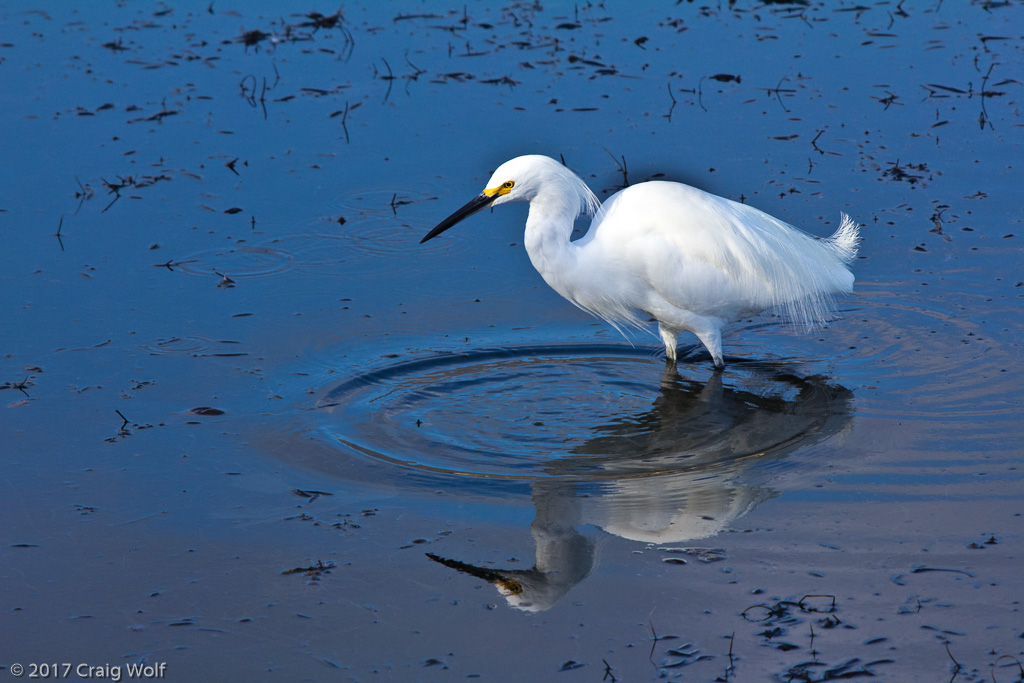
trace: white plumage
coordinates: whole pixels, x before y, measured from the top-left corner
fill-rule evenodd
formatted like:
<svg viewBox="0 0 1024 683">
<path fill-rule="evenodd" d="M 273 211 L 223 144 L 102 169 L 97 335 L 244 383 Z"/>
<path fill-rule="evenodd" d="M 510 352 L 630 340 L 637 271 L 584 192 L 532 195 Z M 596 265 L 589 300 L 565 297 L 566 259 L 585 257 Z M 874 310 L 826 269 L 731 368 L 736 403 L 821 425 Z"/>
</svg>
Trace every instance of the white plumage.
<svg viewBox="0 0 1024 683">
<path fill-rule="evenodd" d="M 856 256 L 859 227 L 844 213 L 838 230 L 829 238 L 817 238 L 756 209 L 679 183 L 655 181 L 633 185 L 613 195 L 602 205 L 584 182 L 559 162 L 544 156 L 528 155 L 509 160 L 496 170 L 482 193 L 423 237 L 424 243 L 482 208 L 512 201 L 530 202 L 524 243 L 534 266 L 553 289 L 579 307 L 615 325 L 641 326 L 650 317 L 656 318 L 669 361 L 675 361 L 678 332 L 687 331 L 697 334 L 719 368 L 724 366 L 721 349 L 721 331 L 727 324 L 776 308 L 805 330 L 826 321 L 834 309 L 834 296 L 852 292 L 854 278 L 847 265 Z M 596 214 L 586 235 L 575 242 L 569 240 L 575 219 L 582 214 Z"/>
</svg>

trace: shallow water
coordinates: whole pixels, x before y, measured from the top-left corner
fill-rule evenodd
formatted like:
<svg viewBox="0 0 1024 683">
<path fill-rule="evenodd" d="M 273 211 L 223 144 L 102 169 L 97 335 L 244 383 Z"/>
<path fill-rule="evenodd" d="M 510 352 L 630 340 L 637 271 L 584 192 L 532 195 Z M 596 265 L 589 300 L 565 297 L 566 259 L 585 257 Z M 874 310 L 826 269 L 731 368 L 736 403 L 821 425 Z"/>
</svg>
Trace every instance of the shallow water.
<svg viewBox="0 0 1024 683">
<path fill-rule="evenodd" d="M 4 180 L 0 194 L 0 429 L 3 436 L 0 519 L 0 668 L 70 662 L 71 667 L 166 663 L 168 680 L 377 679 L 829 680 L 841 676 L 906 681 L 1019 681 L 1024 652 L 1020 567 L 1024 513 L 1021 340 L 1024 329 L 1019 187 L 1022 6 L 999 2 L 687 3 L 634 10 L 575 4 L 346 5 L 342 18 L 309 15 L 331 7 L 215 3 L 0 8 Z M 645 178 L 677 179 L 755 206 L 817 234 L 830 234 L 843 210 L 865 226 L 854 294 L 827 328 L 803 335 L 767 317 L 734 326 L 724 340 L 728 370 L 718 377 L 697 345 L 672 373 L 654 336 L 625 339 L 548 291 L 521 248 L 524 206 L 502 207 L 421 246 L 420 237 L 477 191 L 501 161 L 524 152 L 562 156 L 602 197 Z"/>
</svg>

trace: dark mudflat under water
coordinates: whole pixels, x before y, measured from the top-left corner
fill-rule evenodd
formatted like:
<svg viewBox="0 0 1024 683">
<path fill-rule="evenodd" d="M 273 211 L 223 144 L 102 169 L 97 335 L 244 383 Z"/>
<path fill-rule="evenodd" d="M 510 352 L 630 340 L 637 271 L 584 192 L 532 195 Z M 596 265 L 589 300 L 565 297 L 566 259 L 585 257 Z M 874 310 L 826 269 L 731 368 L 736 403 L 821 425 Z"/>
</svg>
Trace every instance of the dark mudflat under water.
<svg viewBox="0 0 1024 683">
<path fill-rule="evenodd" d="M 1024 675 L 1024 465 L 1021 181 L 1024 5 L 1015 1 L 649 3 L 640 9 L 584 3 L 350 3 L 345 5 L 217 3 L 7 4 L 0 8 L 3 188 L 0 192 L 0 677 L 69 663 L 71 678 L 164 664 L 166 680 L 755 680 L 1020 681 Z M 526 152 L 562 157 L 603 199 L 626 184 L 664 177 L 749 203 L 817 235 L 831 234 L 844 211 L 864 226 L 855 293 L 828 327 L 805 335 L 766 317 L 732 327 L 722 375 L 695 344 L 676 369 L 666 368 L 655 336 L 626 338 L 557 297 L 532 269 L 522 246 L 523 205 L 482 214 L 421 247 L 420 237 L 479 190 L 499 163 Z"/>
</svg>

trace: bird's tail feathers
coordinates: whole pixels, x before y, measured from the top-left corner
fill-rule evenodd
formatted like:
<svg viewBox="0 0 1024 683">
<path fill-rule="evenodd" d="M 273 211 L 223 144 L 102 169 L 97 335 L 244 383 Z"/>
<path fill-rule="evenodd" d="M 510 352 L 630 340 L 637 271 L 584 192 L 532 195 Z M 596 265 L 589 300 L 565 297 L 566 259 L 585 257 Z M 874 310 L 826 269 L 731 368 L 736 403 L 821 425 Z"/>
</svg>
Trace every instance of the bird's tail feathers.
<svg viewBox="0 0 1024 683">
<path fill-rule="evenodd" d="M 841 222 L 839 227 L 833 235 L 825 240 L 834 253 L 846 264 L 850 263 L 857 255 L 860 239 L 860 226 L 856 223 L 845 213 L 841 213 Z"/>
<path fill-rule="evenodd" d="M 781 274 L 767 279 L 778 286 L 767 289 L 769 307 L 782 309 L 789 321 L 797 327 L 809 331 L 815 329 L 832 317 L 835 310 L 835 295 L 852 292 L 854 278 L 846 266 L 856 257 L 860 240 L 858 224 L 843 212 L 839 227 L 830 238 L 812 238 L 812 242 L 835 259 L 830 263 L 828 258 L 813 259 L 809 262 L 802 261 L 796 254 L 775 264 Z"/>
</svg>

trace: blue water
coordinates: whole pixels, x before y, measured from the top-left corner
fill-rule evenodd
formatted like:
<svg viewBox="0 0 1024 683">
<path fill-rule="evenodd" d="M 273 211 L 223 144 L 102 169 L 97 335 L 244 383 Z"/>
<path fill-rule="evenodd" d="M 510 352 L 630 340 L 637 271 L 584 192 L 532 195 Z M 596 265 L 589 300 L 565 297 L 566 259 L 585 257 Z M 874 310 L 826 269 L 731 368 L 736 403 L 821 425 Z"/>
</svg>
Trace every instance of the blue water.
<svg viewBox="0 0 1024 683">
<path fill-rule="evenodd" d="M 5 93 L 0 140 L 0 435 L 0 608 L 5 612 L 0 664 L 166 662 L 173 680 L 510 678 L 680 677 L 787 680 L 802 662 L 818 659 L 817 674 L 851 660 L 893 680 L 948 680 L 955 655 L 962 680 L 1013 680 L 1002 654 L 1020 658 L 1019 561 L 1022 526 L 1021 239 L 1019 187 L 1022 7 L 1017 2 L 669 3 L 624 9 L 612 4 L 360 3 L 331 20 L 335 6 L 211 3 L 50 6 L 10 3 L 0 8 L 0 67 Z M 855 293 L 834 323 L 807 336 L 769 318 L 737 324 L 724 339 L 730 369 L 716 382 L 699 347 L 667 376 L 656 337 L 620 334 L 557 297 L 532 269 L 521 243 L 525 206 L 482 213 L 421 247 L 421 236 L 480 190 L 499 163 L 526 152 L 561 157 L 604 199 L 627 182 L 672 178 L 755 206 L 817 235 L 831 234 L 844 211 L 864 226 Z M 750 605 L 797 601 L 807 593 L 835 594 L 843 629 L 798 606 L 786 623 L 753 623 L 740 616 Z M 920 564 L 975 573 L 973 584 L 956 572 L 911 573 Z"/>
</svg>

